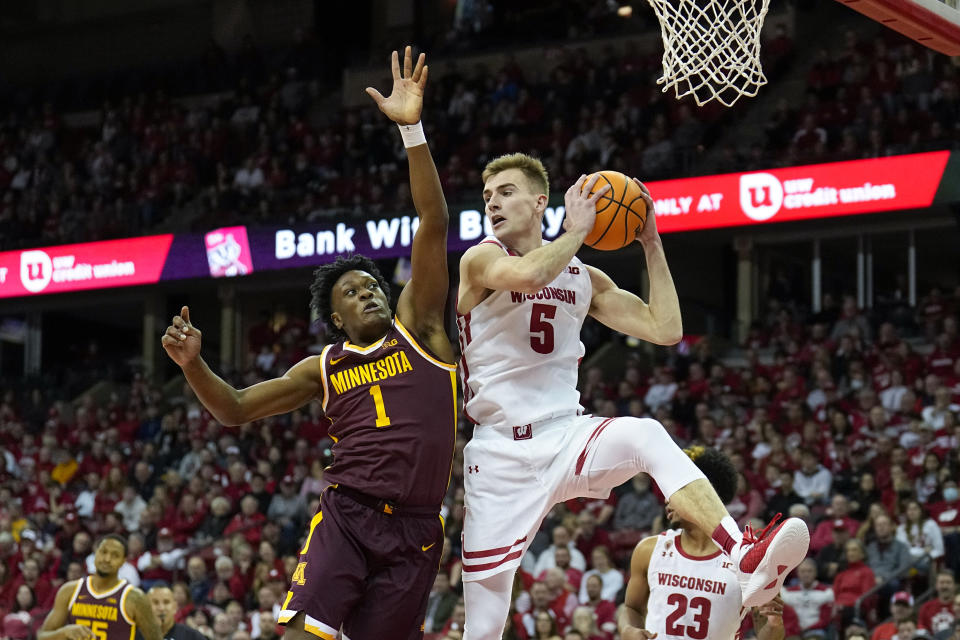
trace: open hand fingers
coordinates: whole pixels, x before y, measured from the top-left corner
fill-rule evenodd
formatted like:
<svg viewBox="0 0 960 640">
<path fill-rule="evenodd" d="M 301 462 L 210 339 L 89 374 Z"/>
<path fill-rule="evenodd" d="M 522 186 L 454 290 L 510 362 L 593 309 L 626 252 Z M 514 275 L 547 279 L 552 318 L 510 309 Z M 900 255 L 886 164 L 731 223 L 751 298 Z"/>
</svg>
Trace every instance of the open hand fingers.
<svg viewBox="0 0 960 640">
<path fill-rule="evenodd" d="M 408 44 L 404 51 L 403 78 L 407 79 L 411 78 L 412 70 L 412 48 Z"/>
<path fill-rule="evenodd" d="M 401 79 L 398 51 L 394 50 L 391 55 L 391 67 L 392 73 L 394 80 Z"/>
<path fill-rule="evenodd" d="M 420 53 L 413 71 L 411 78 L 413 81 L 419 83 L 425 66 L 425 53 Z"/>
<path fill-rule="evenodd" d="M 371 87 L 366 87 L 365 91 L 374 101 L 377 105 L 379 107 L 385 99 L 383 95 L 377 90 Z"/>
<path fill-rule="evenodd" d="M 418 82 L 418 86 L 419 86 L 421 90 L 425 87 L 427 81 L 428 73 L 428 66 L 425 65 L 423 68 L 422 73 Z"/>
</svg>

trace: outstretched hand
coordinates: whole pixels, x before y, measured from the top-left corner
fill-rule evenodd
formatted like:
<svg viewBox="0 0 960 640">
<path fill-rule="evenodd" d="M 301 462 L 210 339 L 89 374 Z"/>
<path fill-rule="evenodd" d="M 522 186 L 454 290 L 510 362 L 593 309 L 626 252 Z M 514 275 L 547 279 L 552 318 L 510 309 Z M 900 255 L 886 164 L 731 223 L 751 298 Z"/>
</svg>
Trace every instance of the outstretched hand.
<svg viewBox="0 0 960 640">
<path fill-rule="evenodd" d="M 173 317 L 171 325 L 167 328 L 161 339 L 162 345 L 172 360 L 182 367 L 190 363 L 199 355 L 201 346 L 201 331 L 191 324 L 188 306 L 183 306 L 179 315 Z"/>
<path fill-rule="evenodd" d="M 386 98 L 378 91 L 371 87 L 366 87 L 366 92 L 376 103 L 382 112 L 399 125 L 410 125 L 419 122 L 423 103 L 424 88 L 426 84 L 429 69 L 425 63 L 425 53 L 420 54 L 414 68 L 412 62 L 412 47 L 406 46 L 404 54 L 403 72 L 400 68 L 398 52 L 394 51 L 391 58 L 393 81 L 392 93 Z"/>
</svg>

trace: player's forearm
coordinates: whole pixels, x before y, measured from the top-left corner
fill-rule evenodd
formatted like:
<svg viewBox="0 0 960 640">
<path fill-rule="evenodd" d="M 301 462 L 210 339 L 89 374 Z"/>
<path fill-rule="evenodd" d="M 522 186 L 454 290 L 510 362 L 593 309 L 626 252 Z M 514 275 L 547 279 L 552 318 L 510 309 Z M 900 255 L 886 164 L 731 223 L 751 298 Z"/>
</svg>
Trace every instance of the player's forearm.
<svg viewBox="0 0 960 640">
<path fill-rule="evenodd" d="M 40 629 L 37 633 L 37 640 L 66 640 L 66 635 L 64 631 L 64 626 L 58 629 L 45 631 Z"/>
<path fill-rule="evenodd" d="M 414 206 L 420 219 L 420 225 L 438 225 L 446 229 L 448 225 L 448 211 L 438 173 L 428 145 L 424 144 L 406 149 L 409 163 L 409 172 L 411 192 Z"/>
<path fill-rule="evenodd" d="M 682 320 L 678 295 L 667 262 L 660 237 L 656 238 L 643 244 L 645 254 L 650 285 L 649 302 L 649 311 L 653 319 L 655 333 L 659 339 L 658 344 L 676 344 L 683 336 Z"/>
<path fill-rule="evenodd" d="M 633 608 L 628 605 L 624 605 L 621 609 L 618 621 L 618 632 L 623 633 L 626 628 L 631 627 L 642 629 L 645 624 L 645 615 L 639 611 Z"/>
<path fill-rule="evenodd" d="M 517 264 L 522 276 L 524 287 L 523 293 L 536 293 L 555 279 L 568 265 L 571 260 L 582 245 L 587 232 L 574 232 L 568 231 L 552 242 L 536 249 L 523 256 Z"/>
<path fill-rule="evenodd" d="M 244 422 L 237 390 L 230 385 L 212 371 L 201 357 L 198 357 L 182 368 L 185 378 L 201 402 L 219 422 L 227 426 L 236 426 Z"/>
</svg>

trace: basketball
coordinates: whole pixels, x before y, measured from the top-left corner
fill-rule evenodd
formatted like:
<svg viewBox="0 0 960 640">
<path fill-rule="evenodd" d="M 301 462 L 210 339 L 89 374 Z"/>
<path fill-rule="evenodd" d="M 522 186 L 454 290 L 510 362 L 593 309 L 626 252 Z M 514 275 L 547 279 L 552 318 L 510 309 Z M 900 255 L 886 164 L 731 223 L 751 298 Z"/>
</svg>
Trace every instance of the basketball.
<svg viewBox="0 0 960 640">
<path fill-rule="evenodd" d="M 584 241 L 589 246 L 596 249 L 607 251 L 617 250 L 634 241 L 636 234 L 645 225 L 647 210 L 641 189 L 632 179 L 620 172 L 607 170 L 599 172 L 600 176 L 590 193 L 594 193 L 605 185 L 610 185 L 611 189 L 601 196 L 596 205 L 597 217 L 593 228 Z M 593 178 L 592 173 L 587 179 L 587 183 Z"/>
</svg>

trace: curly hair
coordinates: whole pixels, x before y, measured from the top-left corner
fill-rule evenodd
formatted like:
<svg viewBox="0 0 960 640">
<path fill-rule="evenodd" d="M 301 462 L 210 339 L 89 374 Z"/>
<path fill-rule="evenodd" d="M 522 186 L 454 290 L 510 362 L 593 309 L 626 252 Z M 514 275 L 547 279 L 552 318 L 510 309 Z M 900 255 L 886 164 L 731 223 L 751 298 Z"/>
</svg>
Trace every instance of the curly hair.
<svg viewBox="0 0 960 640">
<path fill-rule="evenodd" d="M 348 257 L 338 257 L 334 262 L 326 264 L 316 269 L 314 273 L 314 280 L 310 287 L 312 297 L 310 306 L 327 326 L 330 335 L 339 339 L 347 338 L 346 333 L 331 321 L 332 309 L 331 293 L 334 285 L 344 273 L 355 270 L 363 271 L 371 275 L 375 279 L 389 301 L 391 293 L 389 285 L 374 262 L 370 259 L 362 255 L 353 255 Z"/>
<path fill-rule="evenodd" d="M 729 457 L 718 449 L 696 446 L 684 451 L 704 474 L 724 504 L 728 504 L 735 497 L 738 483 L 738 473 Z"/>
</svg>

